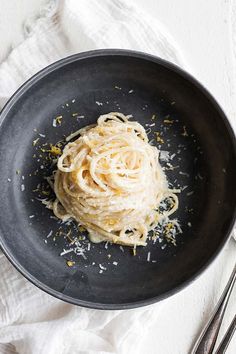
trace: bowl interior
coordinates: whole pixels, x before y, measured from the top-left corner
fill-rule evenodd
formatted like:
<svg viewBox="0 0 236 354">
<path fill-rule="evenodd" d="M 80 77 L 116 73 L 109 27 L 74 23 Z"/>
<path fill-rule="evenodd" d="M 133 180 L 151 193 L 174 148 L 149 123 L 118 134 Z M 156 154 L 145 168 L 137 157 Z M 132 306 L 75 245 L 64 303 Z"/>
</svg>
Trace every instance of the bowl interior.
<svg viewBox="0 0 236 354">
<path fill-rule="evenodd" d="M 235 164 L 235 150 L 232 134 L 224 115 L 212 98 L 191 78 L 176 68 L 160 60 L 145 55 L 126 52 L 101 51 L 72 57 L 56 63 L 38 74 L 23 86 L 3 110 L 2 115 L 0 150 L 1 181 L 0 190 L 3 207 L 0 214 L 1 245 L 6 254 L 22 273 L 40 287 L 58 297 L 76 304 L 100 308 L 115 308 L 134 307 L 160 299 L 172 293 L 195 276 L 214 256 L 222 246 L 232 225 L 235 206 L 235 189 L 231 189 L 236 179 Z M 50 174 L 50 163 L 44 160 L 42 149 L 44 143 L 55 143 L 79 128 L 95 122 L 99 115 L 117 110 L 125 114 L 130 114 L 148 129 L 150 139 L 162 151 L 168 151 L 171 159 L 167 161 L 161 160 L 169 181 L 175 188 L 182 188 L 179 198 L 179 208 L 173 218 L 178 218 L 183 233 L 177 236 L 177 246 L 161 238 L 155 242 L 150 240 L 147 247 L 137 249 L 137 256 L 133 255 L 131 249 L 114 245 L 90 244 L 87 238 L 81 241 L 80 247 L 84 250 L 84 257 L 72 251 L 65 236 L 70 229 L 73 236 L 78 232 L 74 224 L 63 225 L 52 217 L 52 213 L 39 200 L 38 185 L 44 183 L 44 178 Z M 61 125 L 53 126 L 54 118 L 62 116 Z M 68 267 L 67 260 L 76 262 L 72 267 Z M 159 132 L 161 140 L 157 141 L 155 132 Z"/>
</svg>

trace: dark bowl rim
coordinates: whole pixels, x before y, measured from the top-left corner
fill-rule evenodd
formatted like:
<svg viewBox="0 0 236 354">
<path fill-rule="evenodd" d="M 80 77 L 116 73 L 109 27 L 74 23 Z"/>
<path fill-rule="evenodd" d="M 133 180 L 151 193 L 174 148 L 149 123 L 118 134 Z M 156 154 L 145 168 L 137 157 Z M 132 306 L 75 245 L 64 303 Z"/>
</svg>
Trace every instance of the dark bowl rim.
<svg viewBox="0 0 236 354">
<path fill-rule="evenodd" d="M 21 85 L 5 104 L 0 114 L 0 128 L 8 113 L 20 97 L 31 87 L 42 78 L 55 70 L 73 62 L 93 58 L 91 57 L 112 56 L 125 56 L 140 59 L 158 64 L 176 73 L 200 90 L 219 113 L 225 125 L 227 131 L 234 147 L 235 162 L 236 160 L 236 145 L 235 134 L 227 117 L 220 105 L 207 89 L 196 79 L 190 74 L 178 66 L 166 60 L 147 53 L 137 51 L 122 49 L 98 49 L 74 54 L 59 60 L 49 65 L 38 72 L 31 77 Z M 12 264 L 24 277 L 41 290 L 56 298 L 67 302 L 71 304 L 93 309 L 108 310 L 114 310 L 131 309 L 152 304 L 165 299 L 177 293 L 188 286 L 202 274 L 216 258 L 220 254 L 229 238 L 236 219 L 236 204 L 227 230 L 227 231 L 215 251 L 205 264 L 200 267 L 196 273 L 189 278 L 170 290 L 160 295 L 150 298 L 129 303 L 116 304 L 112 303 L 107 304 L 81 300 L 68 296 L 49 287 L 30 274 L 11 254 L 10 250 L 4 245 L 4 237 L 1 229 L 0 231 L 0 246 L 4 254 Z"/>
</svg>

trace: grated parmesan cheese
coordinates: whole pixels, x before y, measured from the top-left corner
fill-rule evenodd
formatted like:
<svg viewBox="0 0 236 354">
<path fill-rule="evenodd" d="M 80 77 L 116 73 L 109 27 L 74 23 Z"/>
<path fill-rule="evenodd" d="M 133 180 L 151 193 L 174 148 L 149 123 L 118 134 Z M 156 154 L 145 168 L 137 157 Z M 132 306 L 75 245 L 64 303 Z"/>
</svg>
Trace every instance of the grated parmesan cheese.
<svg viewBox="0 0 236 354">
<path fill-rule="evenodd" d="M 74 251 L 74 249 L 72 248 L 68 250 L 63 249 L 63 252 L 60 253 L 60 256 L 62 256 L 69 253 Z"/>
<path fill-rule="evenodd" d="M 189 177 L 189 174 L 181 171 L 179 171 L 179 174 L 184 176 Z"/>
<path fill-rule="evenodd" d="M 183 191 L 187 188 L 188 188 L 188 185 L 184 185 L 186 186 L 181 187 L 182 192 Z"/>
<path fill-rule="evenodd" d="M 52 229 L 46 237 L 49 238 L 52 234 L 53 232 Z"/>
<path fill-rule="evenodd" d="M 102 270 L 106 270 L 107 268 L 103 266 L 101 265 L 103 264 L 99 264 L 99 268 Z"/>
</svg>

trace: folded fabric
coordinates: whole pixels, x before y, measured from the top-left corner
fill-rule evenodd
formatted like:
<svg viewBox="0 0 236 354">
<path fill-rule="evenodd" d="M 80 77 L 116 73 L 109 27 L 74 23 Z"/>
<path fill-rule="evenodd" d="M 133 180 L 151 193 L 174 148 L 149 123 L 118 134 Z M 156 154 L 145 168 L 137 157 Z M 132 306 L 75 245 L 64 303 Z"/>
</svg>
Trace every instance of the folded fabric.
<svg viewBox="0 0 236 354">
<path fill-rule="evenodd" d="M 126 1 L 118 0 L 105 0 L 101 1 L 95 0 L 85 1 L 87 0 L 69 0 L 65 1 L 49 1 L 46 7 L 41 10 L 40 18 L 34 19 L 30 19 L 25 23 L 24 30 L 25 39 L 18 47 L 13 50 L 5 61 L 0 65 L 0 103 L 2 106 L 21 84 L 38 71 L 49 64 L 68 55 L 89 50 L 105 48 L 119 48 L 143 51 L 160 56 L 186 68 L 187 65 L 181 55 L 181 53 L 173 39 L 168 34 L 166 30 L 159 22 L 130 4 Z"/>
</svg>

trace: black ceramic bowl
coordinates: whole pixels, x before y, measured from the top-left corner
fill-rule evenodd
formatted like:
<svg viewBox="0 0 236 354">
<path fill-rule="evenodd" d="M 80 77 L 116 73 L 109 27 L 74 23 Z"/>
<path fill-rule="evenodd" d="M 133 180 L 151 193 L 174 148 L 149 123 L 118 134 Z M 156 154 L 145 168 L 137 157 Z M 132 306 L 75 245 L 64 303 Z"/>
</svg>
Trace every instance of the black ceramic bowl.
<svg viewBox="0 0 236 354">
<path fill-rule="evenodd" d="M 228 238 L 234 222 L 236 194 L 236 154 L 234 134 L 224 114 L 215 100 L 194 78 L 179 68 L 159 58 L 142 53 L 119 50 L 100 50 L 76 55 L 60 60 L 41 71 L 24 84 L 8 102 L 1 113 L 0 138 L 1 209 L 0 220 L 0 238 L 2 250 L 15 267 L 30 281 L 50 294 L 74 304 L 101 309 L 120 309 L 136 307 L 152 303 L 175 293 L 188 284 L 207 267 L 220 251 Z M 84 253 L 86 259 L 71 252 L 61 255 L 63 249 L 69 250 L 68 241 L 59 233 L 66 233 L 66 226 L 60 224 L 37 198 L 38 186 L 50 172 L 40 156 L 40 146 L 45 142 L 55 143 L 69 133 L 95 121 L 99 115 L 111 111 L 119 111 L 131 115 L 149 130 L 149 136 L 161 150 L 168 151 L 171 158 L 170 165 L 165 161 L 161 161 L 171 184 L 183 189 L 179 197 L 179 208 L 175 215 L 179 220 L 183 233 L 177 236 L 176 246 L 162 238 L 154 244 L 150 239 L 147 247 L 138 249 L 134 257 L 129 247 L 122 249 L 117 245 L 91 244 L 91 250 Z M 53 127 L 53 120 L 58 116 L 62 116 L 61 126 Z M 81 241 L 82 247 L 89 247 L 87 239 Z M 160 139 L 155 139 L 154 131 L 158 131 Z M 74 262 L 72 267 L 68 267 L 68 259 Z"/>
</svg>

